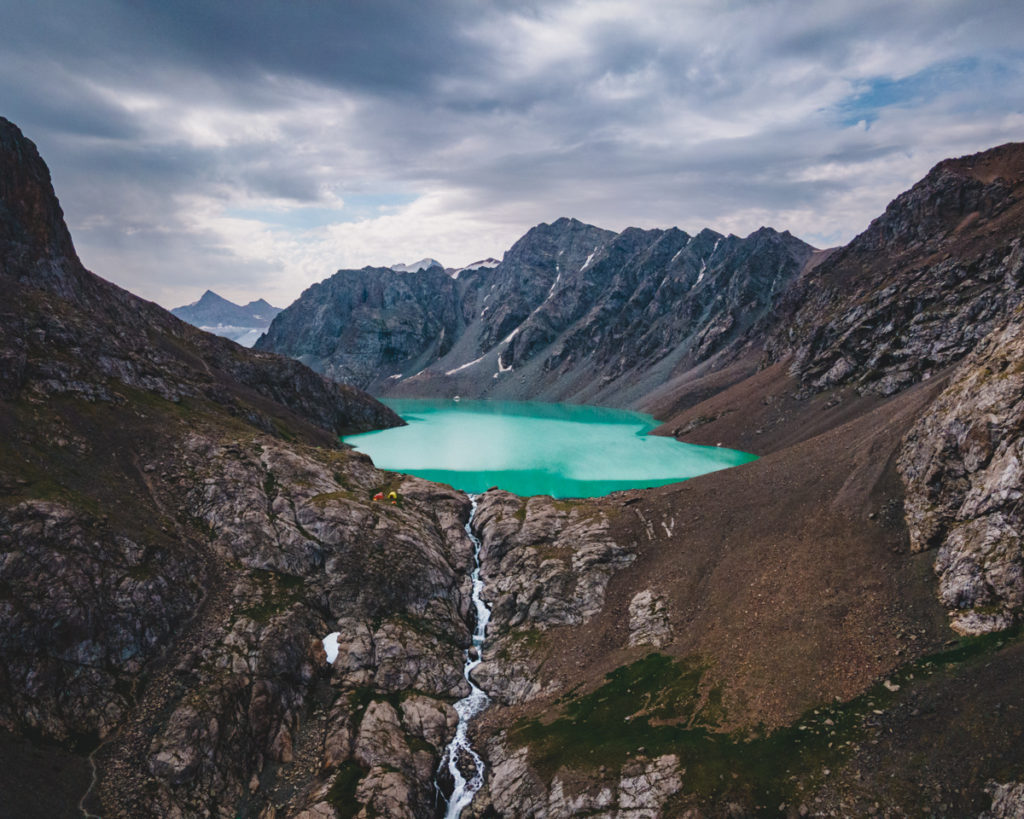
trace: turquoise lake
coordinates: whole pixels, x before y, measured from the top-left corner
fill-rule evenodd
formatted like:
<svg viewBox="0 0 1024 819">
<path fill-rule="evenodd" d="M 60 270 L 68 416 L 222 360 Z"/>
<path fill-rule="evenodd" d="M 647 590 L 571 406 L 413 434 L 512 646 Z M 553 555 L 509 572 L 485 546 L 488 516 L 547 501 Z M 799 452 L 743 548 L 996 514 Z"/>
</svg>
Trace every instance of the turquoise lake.
<svg viewBox="0 0 1024 819">
<path fill-rule="evenodd" d="M 680 443 L 671 438 L 645 434 L 659 424 L 653 417 L 635 412 L 580 405 L 475 400 L 389 399 L 384 402 L 408 422 L 408 426 L 348 436 L 342 440 L 370 456 L 378 468 L 407 473 L 449 485 L 471 494 L 496 486 L 521 496 L 546 494 L 557 498 L 601 496 L 619 490 L 660 486 L 755 460 L 757 456 L 734 450 Z"/>
</svg>

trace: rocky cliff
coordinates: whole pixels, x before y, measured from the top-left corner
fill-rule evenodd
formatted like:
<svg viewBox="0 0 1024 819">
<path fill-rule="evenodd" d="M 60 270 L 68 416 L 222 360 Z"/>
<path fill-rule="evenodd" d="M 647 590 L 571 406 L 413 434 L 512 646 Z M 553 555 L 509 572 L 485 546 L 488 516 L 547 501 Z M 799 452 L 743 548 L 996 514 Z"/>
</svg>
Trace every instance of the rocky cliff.
<svg viewBox="0 0 1024 819">
<path fill-rule="evenodd" d="M 377 387 L 394 375 L 416 370 L 447 353 L 464 326 L 456 294 L 458 284 L 437 265 L 410 273 L 398 272 L 385 268 L 340 271 L 332 277 L 307 289 L 296 302 L 277 316 L 267 332 L 255 345 L 258 350 L 271 350 L 297 358 L 336 381 L 364 388 Z"/>
<path fill-rule="evenodd" d="M 343 271 L 307 291 L 278 317 L 258 347 L 292 355 L 334 378 L 383 394 L 566 398 L 620 404 L 641 396 L 673 373 L 683 371 L 746 342 L 748 331 L 769 314 L 775 301 L 805 265 L 813 249 L 790 235 L 764 228 L 743 239 L 706 230 L 692 237 L 680 230 L 627 230 L 618 235 L 568 218 L 535 227 L 515 243 L 498 266 L 467 271 L 453 281 L 434 268 L 411 274 L 383 270 Z"/>
<path fill-rule="evenodd" d="M 975 634 L 1010 628 L 1024 615 L 1024 556 L 1020 547 L 1024 526 L 1019 503 L 1024 489 L 1024 436 L 1024 417 L 1022 365 L 1024 350 L 1024 307 L 1018 305 L 1006 322 L 987 336 L 953 375 L 949 385 L 908 434 L 898 462 L 907 487 L 906 514 L 912 549 L 937 549 L 936 566 L 941 600 L 950 611 L 954 628 L 961 633 Z M 1022 249 L 1018 242 L 1008 263 L 1020 267 Z"/>
</svg>

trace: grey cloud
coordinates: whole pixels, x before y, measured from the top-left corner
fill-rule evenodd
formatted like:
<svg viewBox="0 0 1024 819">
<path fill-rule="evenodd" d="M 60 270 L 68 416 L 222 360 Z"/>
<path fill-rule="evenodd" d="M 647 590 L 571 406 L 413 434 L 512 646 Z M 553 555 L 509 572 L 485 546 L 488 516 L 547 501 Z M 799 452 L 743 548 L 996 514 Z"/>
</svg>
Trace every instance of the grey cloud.
<svg viewBox="0 0 1024 819">
<path fill-rule="evenodd" d="M 4 9 L 0 23 L 0 100 L 47 157 L 83 254 L 116 267 L 122 283 L 159 290 L 170 277 L 193 276 L 211 286 L 270 281 L 274 264 L 244 261 L 176 210 L 186 196 L 229 202 L 233 196 L 318 203 L 325 193 L 445 194 L 494 224 L 531 223 L 569 214 L 615 228 L 638 222 L 699 228 L 743 211 L 844 213 L 855 198 L 862 222 L 827 229 L 848 237 L 866 226 L 872 201 L 880 207 L 906 183 L 905 177 L 862 179 L 857 172 L 810 178 L 807 169 L 828 164 L 854 171 L 900 156 L 924 165 L 923 153 L 986 148 L 946 127 L 971 122 L 982 139 L 1006 133 L 1006 115 L 1021 112 L 1023 18 L 1014 3 L 968 4 L 952 0 L 807 4 L 802 2 L 634 3 L 619 21 L 564 18 L 568 5 L 552 3 L 406 2 L 162 2 L 39 0 Z M 920 71 L 945 61 L 960 71 L 974 58 L 984 61 L 969 80 L 904 104 L 921 108 L 921 117 L 898 119 L 899 129 L 862 131 L 848 126 L 879 101 L 866 94 L 878 73 Z M 547 71 L 529 71 L 530 44 L 517 54 L 505 39 L 514 17 L 547 27 L 558 17 L 587 48 L 560 54 L 555 43 Z M 269 114 L 277 125 L 215 145 L 176 132 L 180 112 L 199 104 L 239 120 Z M 156 111 L 119 99 L 118 93 L 172 102 Z M 806 105 L 830 83 L 820 108 Z M 701 134 L 708 121 L 731 126 Z M 801 225 L 774 224 L 801 234 Z"/>
<path fill-rule="evenodd" d="M 52 49 L 59 59 L 93 73 L 120 74 L 141 69 L 148 75 L 181 64 L 218 75 L 225 80 L 244 81 L 275 73 L 299 76 L 330 84 L 381 92 L 423 90 L 436 75 L 460 63 L 471 64 L 479 59 L 481 46 L 462 37 L 457 22 L 480 7 L 468 0 L 441 0 L 430 4 L 397 0 L 345 3 L 293 2 L 214 0 L 198 3 L 173 0 L 157 3 L 104 0 L 80 3 L 57 0 L 39 0 L 5 11 L 5 41 L 16 50 Z"/>
</svg>

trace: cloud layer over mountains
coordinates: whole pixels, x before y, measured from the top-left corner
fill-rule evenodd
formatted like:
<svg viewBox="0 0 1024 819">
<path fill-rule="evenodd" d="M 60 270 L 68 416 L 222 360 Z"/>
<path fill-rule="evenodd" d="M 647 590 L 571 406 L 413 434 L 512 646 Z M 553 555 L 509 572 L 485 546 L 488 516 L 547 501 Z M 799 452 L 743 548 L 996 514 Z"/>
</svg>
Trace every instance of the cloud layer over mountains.
<svg viewBox="0 0 1024 819">
<path fill-rule="evenodd" d="M 208 286 L 232 299 L 288 303 L 306 286 L 341 268 L 433 256 L 452 266 L 501 253 L 530 225 L 568 215 L 618 231 L 628 225 L 703 227 L 744 235 L 767 223 L 821 246 L 844 242 L 937 160 L 1019 138 L 1024 129 L 1024 14 L 1014 3 L 910 2 L 690 2 L 381 2 L 354 4 L 227 2 L 144 4 L 42 0 L 4 9 L 0 29 L 0 94 L 6 110 L 48 158 L 84 263 L 134 291 L 169 305 L 192 300 Z"/>
</svg>

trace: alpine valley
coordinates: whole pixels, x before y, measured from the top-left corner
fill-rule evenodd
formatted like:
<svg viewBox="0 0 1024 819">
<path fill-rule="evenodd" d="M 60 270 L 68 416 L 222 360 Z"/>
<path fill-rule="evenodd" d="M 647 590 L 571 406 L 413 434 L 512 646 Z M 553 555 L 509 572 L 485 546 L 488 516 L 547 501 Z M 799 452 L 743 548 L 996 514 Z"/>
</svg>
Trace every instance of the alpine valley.
<svg viewBox="0 0 1024 819">
<path fill-rule="evenodd" d="M 454 704 L 471 693 L 463 674 L 478 611 L 471 577 L 477 554 L 490 621 L 474 680 L 492 702 L 468 727 L 485 779 L 464 817 L 1020 816 L 1024 810 L 1024 642 L 1019 635 L 1024 603 L 1024 365 L 1024 144 L 942 162 L 845 247 L 824 251 L 767 227 L 744 238 L 672 229 L 610 232 L 566 218 L 532 228 L 503 257 L 452 273 L 433 263 L 339 271 L 278 314 L 253 351 L 204 332 L 83 269 L 40 156 L 17 127 L 0 118 L 0 815 L 16 817 L 441 817 L 452 782 L 437 773 L 459 723 Z M 582 402 L 643 410 L 661 420 L 660 435 L 757 453 L 758 461 L 664 487 L 569 501 L 489 490 L 475 501 L 446 486 L 378 470 L 337 435 L 402 424 L 398 416 L 360 390 L 391 396 L 461 396 Z M 328 664 L 322 639 L 337 632 L 337 656 Z"/>
</svg>

